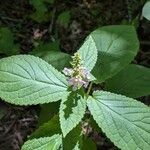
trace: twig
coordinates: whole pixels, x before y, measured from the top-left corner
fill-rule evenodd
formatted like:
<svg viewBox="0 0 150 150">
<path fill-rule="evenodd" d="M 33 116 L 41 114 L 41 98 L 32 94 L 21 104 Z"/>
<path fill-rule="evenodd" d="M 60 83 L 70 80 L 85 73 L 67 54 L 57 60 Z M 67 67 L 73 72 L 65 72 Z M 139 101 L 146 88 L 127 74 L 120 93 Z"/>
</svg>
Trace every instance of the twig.
<svg viewBox="0 0 150 150">
<path fill-rule="evenodd" d="M 16 122 L 16 121 L 15 119 L 12 123 L 4 133 L 3 136 L 7 134 L 9 132 Z"/>
<path fill-rule="evenodd" d="M 20 19 L 16 19 L 8 17 L 1 16 L 1 19 L 10 21 L 17 22 L 22 22 L 22 20 Z"/>
<path fill-rule="evenodd" d="M 140 41 L 140 44 L 143 45 L 149 45 L 150 47 L 150 41 Z"/>
<path fill-rule="evenodd" d="M 132 11 L 130 3 L 130 0 L 126 0 L 127 9 L 128 17 L 128 22 L 131 23 L 132 21 Z"/>
<path fill-rule="evenodd" d="M 54 20 L 56 12 L 56 7 L 55 7 L 52 12 L 51 22 L 50 23 L 48 31 L 50 33 L 52 33 L 53 28 L 54 24 Z"/>
<path fill-rule="evenodd" d="M 87 97 L 89 95 L 92 87 L 93 82 L 92 84 L 92 82 L 90 83 L 87 93 Z"/>
</svg>

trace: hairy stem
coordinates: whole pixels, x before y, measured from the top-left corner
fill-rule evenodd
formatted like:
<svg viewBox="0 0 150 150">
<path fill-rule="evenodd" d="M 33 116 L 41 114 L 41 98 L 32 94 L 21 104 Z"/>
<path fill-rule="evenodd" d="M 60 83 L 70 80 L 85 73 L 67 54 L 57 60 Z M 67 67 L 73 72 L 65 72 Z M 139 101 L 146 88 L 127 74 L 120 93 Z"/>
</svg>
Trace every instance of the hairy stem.
<svg viewBox="0 0 150 150">
<path fill-rule="evenodd" d="M 92 88 L 92 84 L 93 84 L 91 81 L 87 91 L 87 95 L 88 97 Z"/>
</svg>

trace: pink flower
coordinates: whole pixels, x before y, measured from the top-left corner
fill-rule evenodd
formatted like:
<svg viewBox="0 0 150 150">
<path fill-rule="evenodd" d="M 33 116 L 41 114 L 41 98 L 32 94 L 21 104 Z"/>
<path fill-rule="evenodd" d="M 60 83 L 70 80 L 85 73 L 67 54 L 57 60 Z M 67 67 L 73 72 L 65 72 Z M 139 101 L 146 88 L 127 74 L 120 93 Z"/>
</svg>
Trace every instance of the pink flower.
<svg viewBox="0 0 150 150">
<path fill-rule="evenodd" d="M 85 67 L 83 67 L 81 59 L 79 56 L 78 52 L 77 55 L 76 53 L 73 57 L 73 62 L 71 62 L 72 68 L 64 68 L 63 72 L 68 78 L 68 82 L 69 86 L 71 86 L 74 91 L 81 88 L 82 87 L 87 88 L 87 87 L 89 83 L 91 74 L 90 73 Z"/>
<path fill-rule="evenodd" d="M 68 83 L 70 87 L 71 85 L 74 91 L 75 91 L 83 86 L 84 88 L 88 88 L 87 87 L 89 83 L 90 72 L 86 69 L 84 67 L 80 67 L 75 69 L 69 68 L 64 68 L 63 72 L 67 77 L 68 75 Z M 79 73 L 79 74 L 74 76 L 75 71 L 78 71 Z"/>
<path fill-rule="evenodd" d="M 88 83 L 80 78 L 74 77 L 70 78 L 68 80 L 69 85 L 72 86 L 74 91 L 82 87 L 82 86 L 87 87 Z"/>
<path fill-rule="evenodd" d="M 73 72 L 74 71 L 70 68 L 66 68 L 66 66 L 63 71 L 63 73 L 67 76 L 71 76 Z"/>
<path fill-rule="evenodd" d="M 81 69 L 83 77 L 88 80 L 90 80 L 90 72 L 84 67 L 81 68 Z"/>
</svg>

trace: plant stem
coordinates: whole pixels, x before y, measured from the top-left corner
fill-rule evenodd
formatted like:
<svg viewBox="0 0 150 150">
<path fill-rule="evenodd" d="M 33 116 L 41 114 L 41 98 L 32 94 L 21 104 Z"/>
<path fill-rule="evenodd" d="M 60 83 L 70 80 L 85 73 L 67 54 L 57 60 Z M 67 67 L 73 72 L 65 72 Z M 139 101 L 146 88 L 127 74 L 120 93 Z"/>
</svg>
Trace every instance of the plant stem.
<svg viewBox="0 0 150 150">
<path fill-rule="evenodd" d="M 88 97 L 92 88 L 92 84 L 94 83 L 91 82 L 87 91 L 87 95 Z"/>
</svg>

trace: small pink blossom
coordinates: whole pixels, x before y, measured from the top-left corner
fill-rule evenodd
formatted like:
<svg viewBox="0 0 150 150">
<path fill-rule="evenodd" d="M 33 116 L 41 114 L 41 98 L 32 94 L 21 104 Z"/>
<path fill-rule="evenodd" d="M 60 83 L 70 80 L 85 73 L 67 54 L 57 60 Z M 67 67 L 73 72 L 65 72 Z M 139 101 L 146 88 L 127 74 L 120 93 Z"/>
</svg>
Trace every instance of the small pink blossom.
<svg viewBox="0 0 150 150">
<path fill-rule="evenodd" d="M 68 75 L 68 82 L 69 86 L 72 86 L 74 91 L 82 87 L 82 86 L 86 88 L 87 88 L 88 84 L 89 84 L 90 76 L 90 72 L 86 69 L 84 67 L 80 67 L 75 69 L 69 68 L 64 68 L 63 72 L 67 77 Z M 78 71 L 79 73 L 78 75 L 74 76 L 75 71 Z"/>
<path fill-rule="evenodd" d="M 82 87 L 87 88 L 88 85 L 90 80 L 91 80 L 90 78 L 91 74 L 90 73 L 83 65 L 83 63 L 81 58 L 79 54 L 80 53 L 75 53 L 73 57 L 72 55 L 73 61 L 71 62 L 72 68 L 64 68 L 63 72 L 68 78 L 68 82 L 69 86 L 71 86 L 74 91 L 81 88 Z"/>
<path fill-rule="evenodd" d="M 90 72 L 84 67 L 82 67 L 81 70 L 84 78 L 90 80 Z"/>
<path fill-rule="evenodd" d="M 68 68 L 65 67 L 63 71 L 63 73 L 67 76 L 72 76 L 73 70 L 74 69 Z"/>
</svg>

